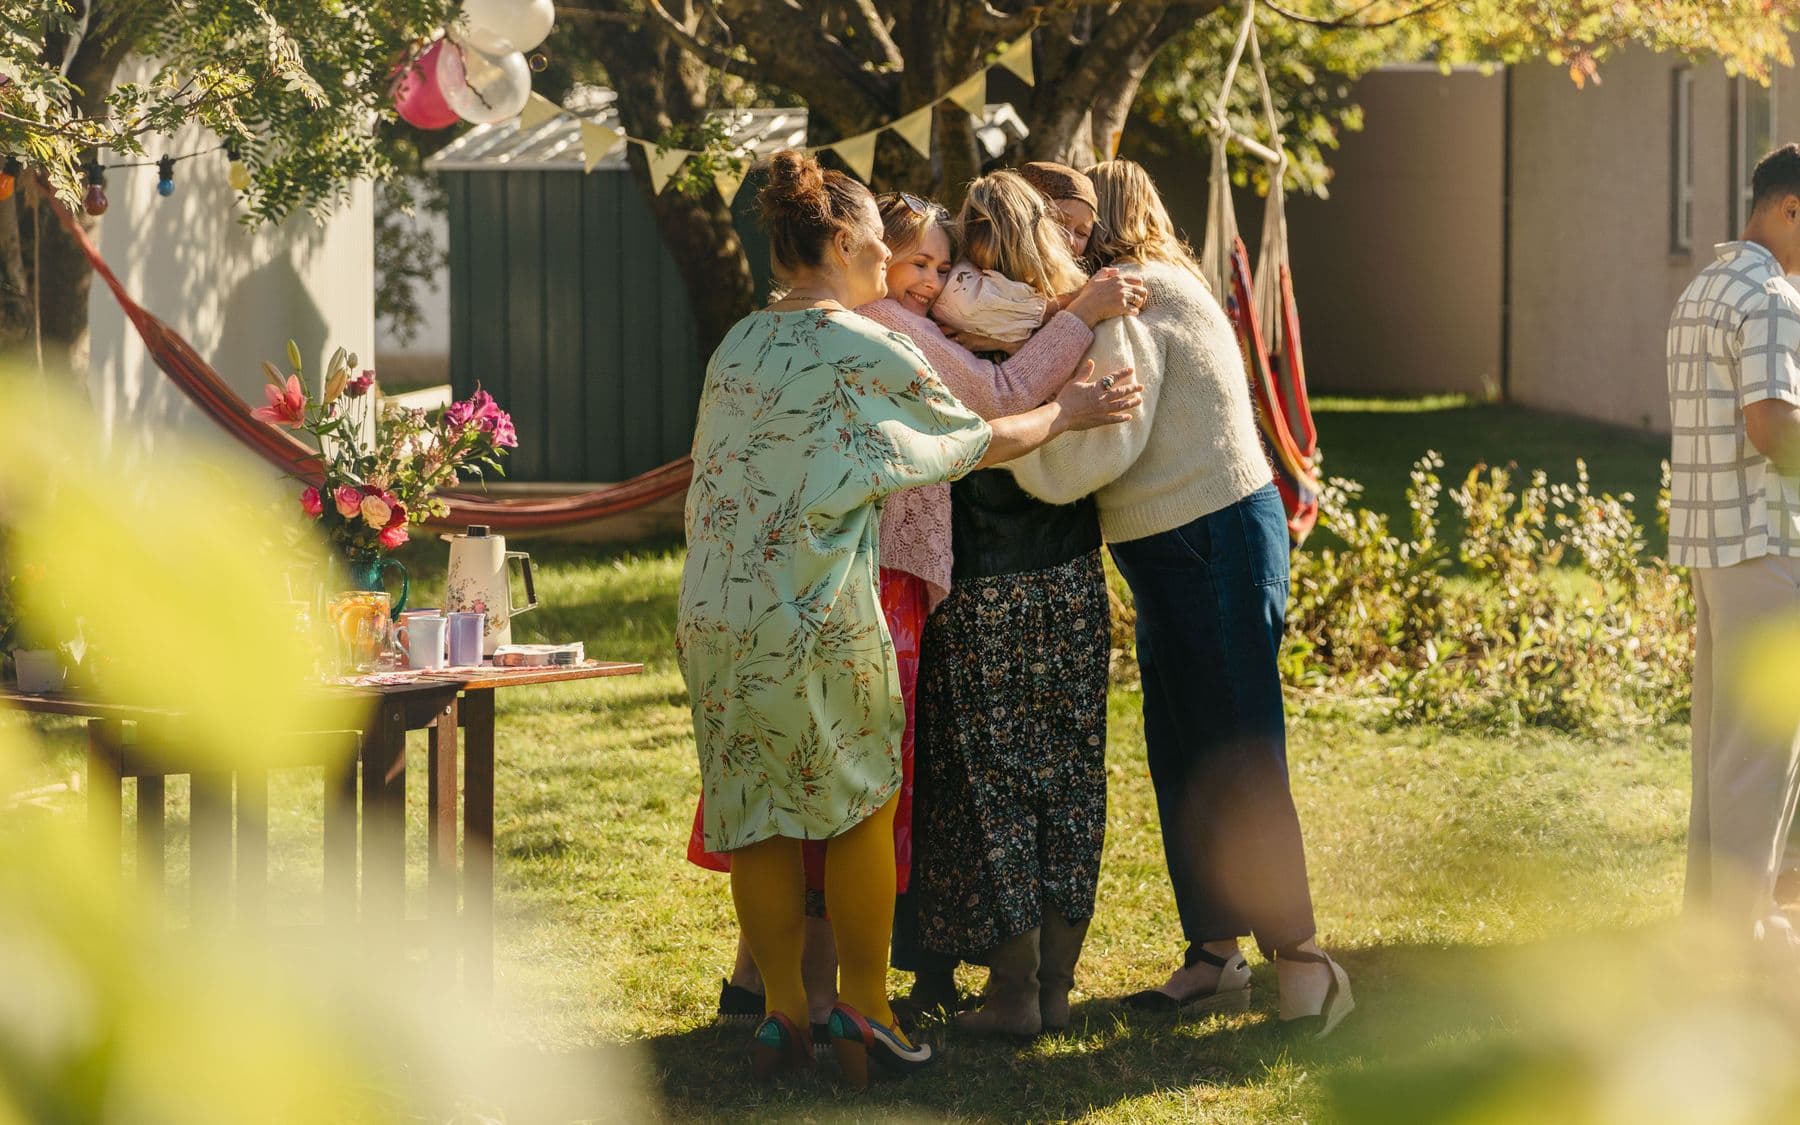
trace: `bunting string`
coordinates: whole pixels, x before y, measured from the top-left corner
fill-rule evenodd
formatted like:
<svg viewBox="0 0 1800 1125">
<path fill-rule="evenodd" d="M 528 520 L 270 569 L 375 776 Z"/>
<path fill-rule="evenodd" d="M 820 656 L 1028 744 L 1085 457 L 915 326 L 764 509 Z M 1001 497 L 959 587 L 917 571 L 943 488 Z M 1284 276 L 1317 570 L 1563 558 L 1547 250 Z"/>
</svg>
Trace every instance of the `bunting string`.
<svg viewBox="0 0 1800 1125">
<path fill-rule="evenodd" d="M 1003 67 L 1028 85 L 1036 85 L 1029 34 L 1000 49 L 993 62 L 921 106 L 891 122 L 857 135 L 802 150 L 813 153 L 834 151 L 855 176 L 866 182 L 872 177 L 877 142 L 881 134 L 891 131 L 927 160 L 931 154 L 931 133 L 935 108 L 946 101 L 979 118 L 987 103 L 989 73 L 996 67 Z M 532 131 L 565 115 L 576 117 L 580 124 L 584 171 L 591 173 L 601 160 L 622 144 L 636 144 L 644 154 L 654 191 L 659 194 L 687 161 L 701 152 L 677 147 L 660 147 L 657 142 L 630 136 L 616 129 L 587 120 L 534 92 L 517 120 L 520 131 Z M 743 182 L 743 173 L 726 165 L 713 167 L 713 186 L 729 207 Z"/>
</svg>

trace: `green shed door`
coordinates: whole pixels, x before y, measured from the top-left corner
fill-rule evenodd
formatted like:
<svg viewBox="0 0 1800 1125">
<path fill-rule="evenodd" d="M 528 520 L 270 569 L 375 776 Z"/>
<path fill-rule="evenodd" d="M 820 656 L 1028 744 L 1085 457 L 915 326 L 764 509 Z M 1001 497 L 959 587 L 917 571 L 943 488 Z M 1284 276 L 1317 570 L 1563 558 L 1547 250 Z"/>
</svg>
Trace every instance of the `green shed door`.
<svg viewBox="0 0 1800 1125">
<path fill-rule="evenodd" d="M 450 242 L 451 378 L 458 398 L 482 385 L 514 416 L 521 444 L 509 460 L 508 480 L 552 482 L 605 482 L 625 479 L 688 454 L 704 364 L 683 282 L 630 175 L 621 172 L 495 171 L 446 173 Z M 749 251 L 761 293 L 767 294 L 767 242 L 752 220 L 754 188 L 746 184 L 735 205 L 736 224 Z"/>
</svg>

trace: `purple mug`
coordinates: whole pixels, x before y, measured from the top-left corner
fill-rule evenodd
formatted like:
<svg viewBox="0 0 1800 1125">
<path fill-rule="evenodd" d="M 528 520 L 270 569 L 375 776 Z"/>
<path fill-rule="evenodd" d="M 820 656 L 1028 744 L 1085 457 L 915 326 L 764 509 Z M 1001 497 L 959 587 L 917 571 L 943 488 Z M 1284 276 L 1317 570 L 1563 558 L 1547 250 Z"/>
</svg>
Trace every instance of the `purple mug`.
<svg viewBox="0 0 1800 1125">
<path fill-rule="evenodd" d="M 448 663 L 454 667 L 473 667 L 481 664 L 486 614 L 481 612 L 453 612 L 446 615 L 448 636 Z"/>
</svg>

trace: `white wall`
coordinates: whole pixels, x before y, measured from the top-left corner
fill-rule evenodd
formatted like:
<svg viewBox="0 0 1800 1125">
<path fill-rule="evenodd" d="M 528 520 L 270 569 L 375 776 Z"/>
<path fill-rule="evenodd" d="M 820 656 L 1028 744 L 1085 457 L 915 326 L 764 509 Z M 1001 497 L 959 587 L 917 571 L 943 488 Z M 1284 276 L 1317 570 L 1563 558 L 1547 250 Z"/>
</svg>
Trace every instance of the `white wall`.
<svg viewBox="0 0 1800 1125">
<path fill-rule="evenodd" d="M 175 195 L 159 197 L 155 167 L 113 171 L 107 178 L 110 206 L 95 230 L 101 253 L 137 301 L 173 327 L 244 397 L 261 402 L 261 360 L 270 359 L 285 367 L 285 341 L 296 339 L 313 380 L 329 353 L 340 344 L 369 362 L 374 355 L 372 190 L 362 183 L 322 222 L 302 213 L 278 227 L 248 227 L 239 221 L 246 212 L 226 182 L 227 159 L 221 151 L 177 163 Z M 130 457 L 152 454 L 162 432 L 217 438 L 222 432 L 156 367 L 108 288 L 96 277 L 90 298 L 89 394 L 104 429 L 119 450 Z M 148 143 L 149 159 L 214 147 L 218 140 L 197 127 L 165 142 Z"/>
<path fill-rule="evenodd" d="M 447 261 L 436 271 L 435 284 L 417 287 L 416 293 L 421 317 L 417 337 L 402 345 L 379 319 L 376 324 L 375 355 L 384 383 L 412 386 L 448 382 L 450 332 L 449 273 Z M 448 225 L 446 215 L 419 208 L 412 216 L 398 217 L 396 221 L 407 223 L 416 231 L 425 233 L 439 249 L 448 246 Z"/>
</svg>

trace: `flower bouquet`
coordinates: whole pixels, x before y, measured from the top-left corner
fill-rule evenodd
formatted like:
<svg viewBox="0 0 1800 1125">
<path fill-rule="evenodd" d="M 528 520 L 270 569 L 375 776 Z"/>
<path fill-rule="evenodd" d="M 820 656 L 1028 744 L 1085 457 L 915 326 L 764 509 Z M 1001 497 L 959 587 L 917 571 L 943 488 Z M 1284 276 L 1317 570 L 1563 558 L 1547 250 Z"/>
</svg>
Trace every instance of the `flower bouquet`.
<svg viewBox="0 0 1800 1125">
<path fill-rule="evenodd" d="M 313 400 L 302 383 L 299 347 L 290 340 L 286 352 L 293 370 L 284 377 L 274 364 L 264 362 L 267 403 L 251 414 L 268 424 L 309 432 L 318 441 L 323 464 L 323 481 L 306 487 L 298 498 L 306 515 L 321 522 L 328 538 L 351 559 L 379 556 L 408 542 L 410 526 L 448 514 L 448 506 L 435 495 L 439 489 L 457 485 L 466 474 L 480 479 L 488 469 L 502 475 L 501 456 L 519 443 L 510 416 L 479 386 L 472 395 L 437 412 L 393 406 L 377 410 L 373 370 L 355 372 L 358 358 L 339 347 L 328 363 L 321 397 Z"/>
</svg>

